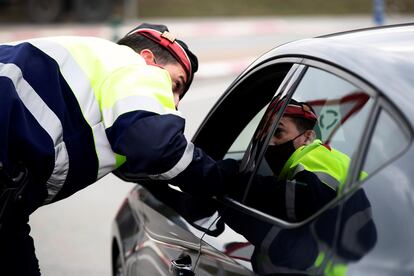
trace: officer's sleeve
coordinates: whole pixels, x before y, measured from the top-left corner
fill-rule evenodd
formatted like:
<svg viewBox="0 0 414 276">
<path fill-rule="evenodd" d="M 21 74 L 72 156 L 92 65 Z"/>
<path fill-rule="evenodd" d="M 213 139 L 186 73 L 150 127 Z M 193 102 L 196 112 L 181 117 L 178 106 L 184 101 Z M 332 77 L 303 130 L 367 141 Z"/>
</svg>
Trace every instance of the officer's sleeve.
<svg viewBox="0 0 414 276">
<path fill-rule="evenodd" d="M 173 184 L 177 185 L 189 192 L 199 194 L 214 194 L 225 180 L 236 173 L 238 168 L 237 162 L 232 160 L 220 161 L 215 161 L 200 149 L 194 146 L 183 134 L 185 123 L 184 119 L 176 115 L 169 114 L 163 115 L 141 111 L 135 111 L 122 115 L 107 132 L 108 138 L 113 147 L 114 151 L 125 156 L 126 161 L 119 170 L 129 175 L 131 181 L 143 178 L 148 178 L 156 180 L 168 180 Z"/>
</svg>

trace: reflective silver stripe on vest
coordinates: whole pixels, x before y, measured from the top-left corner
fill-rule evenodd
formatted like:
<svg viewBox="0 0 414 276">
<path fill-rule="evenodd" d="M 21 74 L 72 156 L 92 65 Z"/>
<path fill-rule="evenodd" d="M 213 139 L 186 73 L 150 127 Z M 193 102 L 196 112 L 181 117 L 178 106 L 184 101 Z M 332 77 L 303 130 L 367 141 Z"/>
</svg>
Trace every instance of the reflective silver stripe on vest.
<svg viewBox="0 0 414 276">
<path fill-rule="evenodd" d="M 115 165 L 114 164 L 114 154 L 109 145 L 108 149 L 109 142 L 106 135 L 105 128 L 102 122 L 92 127 L 92 130 L 95 142 L 95 147 L 98 154 L 99 163 L 99 167 L 97 175 L 97 180 L 114 170 Z"/>
<path fill-rule="evenodd" d="M 296 180 L 288 181 L 290 180 L 286 181 L 285 194 L 285 200 L 286 214 L 289 219 L 289 221 L 293 221 L 292 222 L 297 220 L 296 216 L 295 207 L 296 184 Z"/>
<path fill-rule="evenodd" d="M 128 112 L 138 110 L 142 110 L 156 113 L 161 115 L 166 113 L 165 109 L 158 101 L 153 98 L 142 96 L 131 96 L 120 100 L 115 103 L 113 107 L 107 109 L 103 109 L 102 113 L 103 115 L 105 127 L 107 128 L 111 127 L 116 120 L 119 116 Z"/>
<path fill-rule="evenodd" d="M 43 51 L 56 61 L 59 65 L 61 73 L 77 99 L 83 115 L 85 119 L 92 128 L 99 167 L 98 165 L 97 179 L 115 169 L 116 165 L 115 155 L 111 148 L 102 124 L 102 118 L 97 100 L 96 99 L 88 78 L 82 69 L 72 57 L 67 49 L 60 45 L 44 39 L 40 39 L 36 40 L 29 40 L 28 42 Z"/>
<path fill-rule="evenodd" d="M 324 172 L 316 171 L 309 171 L 311 172 L 317 176 L 319 180 L 335 191 L 338 191 L 340 184 L 340 182 L 333 177 L 331 175 Z M 302 171 L 306 170 L 304 166 L 302 164 L 298 164 L 295 168 L 293 175 L 294 176 L 298 173 Z"/>
<path fill-rule="evenodd" d="M 173 178 L 186 169 L 193 159 L 194 145 L 190 142 L 188 142 L 185 150 L 182 156 L 175 166 L 168 171 L 164 173 L 156 175 L 149 175 L 149 178 L 156 180 L 168 180 Z"/>
<path fill-rule="evenodd" d="M 305 168 L 302 164 L 298 164 L 295 168 L 293 174 L 292 178 L 293 177 L 298 173 L 305 170 Z"/>
<path fill-rule="evenodd" d="M 25 106 L 39 123 L 42 128 L 46 131 L 53 141 L 55 152 L 55 162 L 53 171 L 47 182 L 48 195 L 46 201 L 46 203 L 50 202 L 60 189 L 66 180 L 69 164 L 68 154 L 66 148 L 62 135 L 62 125 L 59 119 L 56 115 L 46 104 L 30 85 L 23 77 L 22 72 L 19 67 L 14 64 L 8 63 L 9 64 L 0 63 L 0 76 L 8 77 L 12 81 L 18 95 Z"/>
<path fill-rule="evenodd" d="M 341 245 L 347 250 L 357 255 L 362 256 L 366 253 L 366 249 L 361 246 L 358 240 L 358 231 L 363 227 L 370 221 L 372 220 L 372 211 L 371 207 L 354 214 L 347 220 L 345 225 L 343 229 L 343 235 L 341 241 Z"/>
<path fill-rule="evenodd" d="M 314 173 L 319 179 L 319 180 L 328 186 L 335 191 L 338 191 L 339 187 L 340 184 L 338 180 L 335 179 L 335 178 L 328 174 L 323 172 L 311 172 Z"/>
</svg>

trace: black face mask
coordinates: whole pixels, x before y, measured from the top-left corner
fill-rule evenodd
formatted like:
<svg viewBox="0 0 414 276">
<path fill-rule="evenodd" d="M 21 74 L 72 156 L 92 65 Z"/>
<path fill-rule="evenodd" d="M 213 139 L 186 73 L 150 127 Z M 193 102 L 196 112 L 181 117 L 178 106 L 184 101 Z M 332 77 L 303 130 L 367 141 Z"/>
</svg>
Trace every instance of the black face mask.
<svg viewBox="0 0 414 276">
<path fill-rule="evenodd" d="M 265 158 L 269 166 L 275 175 L 279 175 L 283 167 L 289 158 L 294 152 L 296 150 L 294 146 L 294 140 L 303 134 L 302 132 L 301 134 L 290 140 L 289 140 L 284 143 L 277 145 L 269 145 L 265 153 Z"/>
</svg>

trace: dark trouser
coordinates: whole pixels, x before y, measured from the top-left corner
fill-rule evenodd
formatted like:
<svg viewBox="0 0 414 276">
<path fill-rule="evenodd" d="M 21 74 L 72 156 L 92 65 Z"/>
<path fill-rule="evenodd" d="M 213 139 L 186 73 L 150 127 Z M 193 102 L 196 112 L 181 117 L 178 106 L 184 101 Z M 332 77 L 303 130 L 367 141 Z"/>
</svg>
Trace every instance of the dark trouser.
<svg viewBox="0 0 414 276">
<path fill-rule="evenodd" d="M 0 275 L 15 276 L 28 276 L 41 275 L 40 272 L 38 261 L 35 254 L 35 249 L 32 237 L 29 235 L 30 231 L 30 227 L 28 223 L 28 215 L 23 215 L 19 212 L 16 211 L 4 226 L 0 232 Z"/>
<path fill-rule="evenodd" d="M 30 214 L 33 209 L 26 204 L 26 200 L 25 192 L 27 192 L 28 175 L 27 170 L 23 170 L 15 177 L 11 177 L 4 172 L 0 163 L 0 275 L 15 276 L 27 276 L 40 275 L 39 265 L 35 254 L 35 250 L 33 240 L 30 235 L 30 227 L 28 223 Z"/>
</svg>

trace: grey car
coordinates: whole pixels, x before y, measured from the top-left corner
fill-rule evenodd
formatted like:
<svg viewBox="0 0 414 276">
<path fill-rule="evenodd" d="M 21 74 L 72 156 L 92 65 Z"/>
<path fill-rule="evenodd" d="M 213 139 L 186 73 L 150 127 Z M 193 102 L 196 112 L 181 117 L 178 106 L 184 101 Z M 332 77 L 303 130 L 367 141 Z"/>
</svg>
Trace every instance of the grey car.
<svg viewBox="0 0 414 276">
<path fill-rule="evenodd" d="M 238 192 L 210 198 L 191 194 L 167 183 L 141 181 L 130 193 L 122 205 L 113 223 L 112 262 L 114 275 L 371 275 L 414 275 L 414 194 L 413 143 L 414 111 L 414 25 L 406 24 L 358 30 L 291 42 L 275 48 L 262 56 L 247 68 L 229 87 L 210 112 L 193 138 L 193 142 L 215 159 L 231 158 L 239 160 L 242 188 Z M 277 128 L 284 111 L 284 107 L 273 113 L 270 107 L 274 101 L 283 98 L 292 98 L 310 104 L 318 115 L 318 136 L 326 145 L 348 155 L 350 163 L 343 185 L 332 200 L 317 207 L 305 219 L 291 221 L 270 211 L 277 203 L 273 194 L 264 194 L 259 199 L 249 200 L 257 178 L 272 175 L 265 157 L 270 137 Z M 362 202 L 366 208 L 347 219 L 347 212 Z"/>
</svg>

